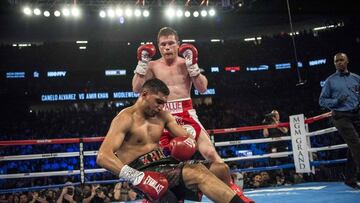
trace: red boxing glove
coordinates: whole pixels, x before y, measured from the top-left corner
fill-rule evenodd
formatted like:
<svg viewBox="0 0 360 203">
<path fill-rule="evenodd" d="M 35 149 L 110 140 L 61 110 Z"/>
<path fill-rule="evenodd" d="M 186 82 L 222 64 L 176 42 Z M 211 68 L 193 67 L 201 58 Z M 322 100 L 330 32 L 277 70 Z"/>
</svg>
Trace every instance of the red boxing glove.
<svg viewBox="0 0 360 203">
<path fill-rule="evenodd" d="M 137 50 L 137 57 L 138 61 L 147 62 L 149 62 L 154 55 L 156 54 L 156 49 L 154 45 L 152 44 L 144 44 L 146 45 L 141 45 Z"/>
<path fill-rule="evenodd" d="M 189 137 L 174 137 L 170 142 L 170 144 L 171 156 L 180 161 L 184 161 L 188 160 L 193 156 L 196 151 L 196 141 Z"/>
<path fill-rule="evenodd" d="M 143 172 L 130 167 L 128 165 L 124 165 L 121 170 L 119 174 L 119 177 L 124 179 L 130 182 L 137 190 L 141 191 L 146 198 L 152 201 L 160 199 L 166 192 L 168 189 L 168 182 L 165 176 L 162 174 L 158 172 L 147 171 Z"/>
<path fill-rule="evenodd" d="M 142 179 L 140 183 L 134 186 L 142 192 L 144 193 L 145 197 L 151 201 L 154 201 L 159 199 L 165 194 L 168 189 L 168 182 L 166 178 L 163 174 L 156 172 L 149 171 L 145 171 Z"/>
<path fill-rule="evenodd" d="M 192 59 L 188 61 L 192 63 L 188 65 L 193 65 L 197 63 L 198 61 L 198 53 L 197 49 L 191 44 L 186 43 L 182 44 L 181 45 L 179 48 L 179 54 L 183 56 L 186 59 Z"/>
<path fill-rule="evenodd" d="M 150 62 L 152 57 L 155 55 L 156 51 L 155 46 L 151 44 L 144 44 L 146 45 L 142 45 L 138 48 L 137 53 L 138 64 L 134 72 L 135 73 L 142 75 L 145 75 L 147 71 L 148 67 L 148 63 Z"/>
<path fill-rule="evenodd" d="M 185 59 L 186 66 L 189 73 L 190 77 L 194 77 L 199 75 L 200 73 L 200 69 L 197 64 L 198 60 L 198 52 L 196 48 L 193 45 L 184 43 L 186 44 L 182 44 L 179 48 L 179 54 L 183 56 Z"/>
</svg>

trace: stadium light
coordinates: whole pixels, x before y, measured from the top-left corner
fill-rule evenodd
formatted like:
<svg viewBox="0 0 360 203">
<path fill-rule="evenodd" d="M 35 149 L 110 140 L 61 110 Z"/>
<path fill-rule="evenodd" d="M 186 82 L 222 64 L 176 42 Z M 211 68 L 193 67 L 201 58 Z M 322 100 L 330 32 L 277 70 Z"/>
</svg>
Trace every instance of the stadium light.
<svg viewBox="0 0 360 203">
<path fill-rule="evenodd" d="M 110 18 L 114 18 L 115 16 L 115 11 L 112 9 L 110 7 L 107 11 L 107 16 Z"/>
<path fill-rule="evenodd" d="M 50 12 L 46 10 L 46 12 L 45 10 L 43 14 L 45 17 L 49 17 L 50 16 Z"/>
<path fill-rule="evenodd" d="M 175 15 L 175 11 L 172 7 L 168 7 L 165 12 L 166 16 L 169 18 L 173 18 Z"/>
<path fill-rule="evenodd" d="M 209 16 L 215 16 L 216 13 L 214 9 L 210 9 L 209 12 Z"/>
<path fill-rule="evenodd" d="M 35 8 L 33 11 L 34 14 L 38 16 L 41 15 L 41 10 L 39 8 Z"/>
<path fill-rule="evenodd" d="M 67 8 L 63 8 L 62 11 L 62 13 L 64 17 L 68 17 L 70 14 L 70 10 Z"/>
<path fill-rule="evenodd" d="M 61 16 L 61 12 L 57 10 L 54 11 L 54 16 L 56 17 L 60 17 Z"/>
<path fill-rule="evenodd" d="M 134 14 L 136 17 L 140 17 L 141 15 L 141 10 L 139 9 L 135 9 Z"/>
<path fill-rule="evenodd" d="M 116 14 L 116 16 L 121 17 L 119 16 L 123 16 L 123 10 L 120 8 L 116 8 L 115 12 Z"/>
<path fill-rule="evenodd" d="M 190 11 L 185 11 L 184 15 L 186 16 L 184 17 L 188 17 L 187 18 L 191 16 L 191 15 Z"/>
<path fill-rule="evenodd" d="M 176 11 L 176 16 L 179 17 L 179 18 L 183 16 L 183 11 L 179 9 Z"/>
<path fill-rule="evenodd" d="M 253 38 L 245 38 L 244 41 L 255 41 L 256 40 L 255 37 L 251 37 Z"/>
<path fill-rule="evenodd" d="M 201 16 L 204 17 L 208 16 L 207 15 L 207 11 L 206 10 L 202 10 L 201 12 Z"/>
<path fill-rule="evenodd" d="M 183 39 L 182 42 L 195 42 L 195 39 Z"/>
<path fill-rule="evenodd" d="M 199 12 L 198 11 L 195 11 L 194 10 L 193 15 L 195 18 L 199 16 Z"/>
<path fill-rule="evenodd" d="M 28 7 L 24 7 L 23 9 L 23 13 L 28 16 L 31 16 L 32 14 L 32 12 L 30 8 Z"/>
<path fill-rule="evenodd" d="M 128 17 L 132 17 L 133 13 L 133 10 L 129 8 L 128 7 L 125 11 L 125 15 Z"/>
<path fill-rule="evenodd" d="M 120 24 L 124 24 L 125 23 L 125 19 L 122 15 L 119 19 Z"/>
<path fill-rule="evenodd" d="M 105 18 L 106 16 L 106 12 L 103 10 L 102 9 L 99 13 L 99 15 L 101 18 Z"/>
<path fill-rule="evenodd" d="M 72 16 L 77 17 L 81 16 L 80 15 L 80 9 L 76 7 L 73 7 L 71 10 L 71 12 Z"/>
<path fill-rule="evenodd" d="M 148 10 L 144 10 L 143 13 L 144 18 L 145 17 L 149 17 L 149 13 L 150 14 Z"/>
</svg>

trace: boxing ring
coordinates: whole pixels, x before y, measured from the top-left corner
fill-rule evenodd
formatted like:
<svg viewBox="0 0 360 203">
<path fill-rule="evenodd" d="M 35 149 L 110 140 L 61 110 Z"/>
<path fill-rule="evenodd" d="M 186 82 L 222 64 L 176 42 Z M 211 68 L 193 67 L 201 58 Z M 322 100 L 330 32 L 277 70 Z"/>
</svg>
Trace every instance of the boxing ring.
<svg viewBox="0 0 360 203">
<path fill-rule="evenodd" d="M 335 127 L 328 128 L 311 132 L 308 132 L 308 126 L 318 121 L 331 117 L 331 113 L 326 113 L 321 115 L 306 119 L 301 115 L 290 116 L 289 122 L 275 125 L 263 125 L 221 129 L 208 130 L 215 147 L 221 147 L 242 145 L 257 144 L 282 141 L 292 142 L 293 151 L 276 152 L 265 154 L 224 158 L 224 162 L 237 162 L 261 159 L 265 158 L 272 159 L 282 158 L 292 156 L 293 163 L 261 167 L 254 167 L 235 169 L 231 171 L 235 172 L 245 173 L 288 169 L 294 169 L 300 173 L 315 173 L 315 167 L 342 163 L 346 162 L 346 159 L 324 160 L 314 160 L 313 154 L 322 151 L 328 151 L 347 148 L 347 144 L 342 144 L 319 147 L 311 147 L 310 138 L 316 136 L 330 133 L 338 131 Z M 64 187 L 71 185 L 76 186 L 82 186 L 86 184 L 113 184 L 123 180 L 115 179 L 109 180 L 99 180 L 89 181 L 86 177 L 91 174 L 108 173 L 105 169 L 99 168 L 85 169 L 84 161 L 85 157 L 97 156 L 97 151 L 85 151 L 83 146 L 89 143 L 98 143 L 103 141 L 104 137 L 93 137 L 89 138 L 46 139 L 34 140 L 14 140 L 0 141 L 0 147 L 6 150 L 7 147 L 30 145 L 41 149 L 43 145 L 64 144 L 77 144 L 79 151 L 71 152 L 48 153 L 36 154 L 12 155 L 0 156 L 0 163 L 30 160 L 65 158 L 76 157 L 79 161 L 78 169 L 73 170 L 53 171 L 44 172 L 40 171 L 30 171 L 26 173 L 22 173 L 0 174 L 0 183 L 4 181 L 18 181 L 22 179 L 61 176 L 78 176 L 79 181 L 65 184 L 12 188 L 0 189 L 0 194 L 6 194 L 17 193 Z M 306 183 L 280 186 L 276 187 L 264 187 L 253 189 L 249 189 L 245 188 L 245 194 L 257 202 L 275 202 L 279 203 L 284 202 L 319 202 L 344 202 L 342 201 L 354 202 L 358 201 L 360 197 L 360 192 L 346 186 L 341 182 L 308 182 Z M 261 130 L 265 128 L 275 128 L 277 127 L 290 127 L 291 132 L 291 136 L 242 140 L 225 141 L 219 142 L 214 141 L 217 135 Z M 211 202 L 205 196 L 202 202 Z M 302 125 L 303 132 L 297 128 Z M 302 138 L 296 138 L 301 134 Z"/>
</svg>

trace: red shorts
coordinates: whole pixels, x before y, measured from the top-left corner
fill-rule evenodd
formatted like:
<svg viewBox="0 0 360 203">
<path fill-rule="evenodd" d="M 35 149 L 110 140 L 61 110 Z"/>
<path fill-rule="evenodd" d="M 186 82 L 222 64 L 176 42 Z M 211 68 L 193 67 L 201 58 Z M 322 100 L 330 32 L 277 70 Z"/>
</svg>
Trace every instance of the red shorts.
<svg viewBox="0 0 360 203">
<path fill-rule="evenodd" d="M 196 110 L 192 108 L 192 100 L 189 98 L 185 99 L 184 99 L 169 101 L 165 104 L 164 109 L 165 110 L 169 111 L 175 118 L 177 123 L 183 127 L 189 134 L 193 139 L 197 140 L 200 134 L 201 130 L 204 130 L 203 126 L 200 123 L 196 114 Z M 170 133 L 166 130 L 164 130 L 163 134 L 160 139 L 160 146 L 164 148 L 167 148 L 169 144 L 171 139 L 173 138 Z"/>
</svg>

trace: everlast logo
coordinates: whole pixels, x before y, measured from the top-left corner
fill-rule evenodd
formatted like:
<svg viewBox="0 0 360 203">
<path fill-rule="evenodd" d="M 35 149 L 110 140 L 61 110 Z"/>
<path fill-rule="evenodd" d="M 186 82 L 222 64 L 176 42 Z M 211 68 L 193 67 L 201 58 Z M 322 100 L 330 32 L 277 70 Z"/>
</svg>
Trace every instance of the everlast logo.
<svg viewBox="0 0 360 203">
<path fill-rule="evenodd" d="M 164 105 L 164 110 L 171 112 L 172 114 L 177 113 L 182 113 L 183 111 L 183 109 L 182 102 L 169 102 Z"/>
<path fill-rule="evenodd" d="M 196 145 L 193 139 L 189 138 L 185 140 L 184 139 L 184 143 L 193 148 L 197 147 L 196 146 Z"/>
<path fill-rule="evenodd" d="M 159 150 L 156 150 L 152 151 L 145 155 L 139 158 L 144 165 L 148 164 L 152 162 L 157 161 L 161 159 L 166 157 L 161 150 L 157 149 Z"/>
<path fill-rule="evenodd" d="M 186 124 L 184 122 L 182 118 L 183 117 L 175 116 L 174 115 L 175 121 L 176 119 L 177 124 L 182 125 L 182 126 Z"/>
<path fill-rule="evenodd" d="M 156 180 L 149 176 L 148 175 L 144 181 L 144 184 L 146 184 L 150 186 L 156 190 L 157 194 L 158 194 L 163 190 L 164 186 L 158 183 Z"/>
</svg>

